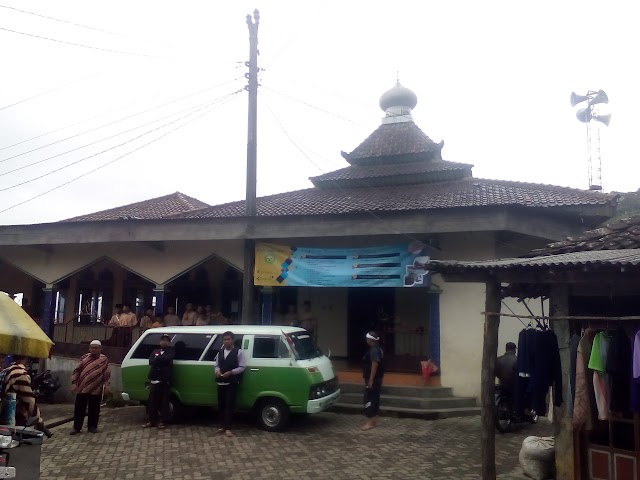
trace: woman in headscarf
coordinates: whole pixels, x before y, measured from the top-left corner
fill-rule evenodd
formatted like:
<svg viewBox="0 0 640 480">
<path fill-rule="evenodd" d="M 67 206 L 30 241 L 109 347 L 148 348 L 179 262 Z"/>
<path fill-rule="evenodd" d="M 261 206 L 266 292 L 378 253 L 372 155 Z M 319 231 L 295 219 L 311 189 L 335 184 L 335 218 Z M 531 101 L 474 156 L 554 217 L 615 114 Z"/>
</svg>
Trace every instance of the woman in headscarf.
<svg viewBox="0 0 640 480">
<path fill-rule="evenodd" d="M 5 369 L 4 378 L 3 390 L 5 394 L 12 393 L 16 393 L 16 405 L 15 422 L 17 426 L 22 426 L 26 425 L 28 419 L 32 417 L 38 417 L 38 422 L 35 427 L 41 431 L 46 431 L 38 406 L 36 404 L 36 398 L 31 386 L 31 379 L 26 366 L 28 358 L 20 355 L 14 355 L 12 363 Z"/>
</svg>

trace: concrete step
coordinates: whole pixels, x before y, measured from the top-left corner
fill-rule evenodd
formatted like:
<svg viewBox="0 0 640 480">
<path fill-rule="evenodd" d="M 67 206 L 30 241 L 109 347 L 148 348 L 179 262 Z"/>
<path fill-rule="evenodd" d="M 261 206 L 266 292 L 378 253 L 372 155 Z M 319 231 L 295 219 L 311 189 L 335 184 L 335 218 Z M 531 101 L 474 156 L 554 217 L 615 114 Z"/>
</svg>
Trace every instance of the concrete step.
<svg viewBox="0 0 640 480">
<path fill-rule="evenodd" d="M 429 387 L 383 385 L 382 388 L 382 395 L 392 395 L 427 398 L 439 398 L 452 397 L 453 395 L 452 389 L 447 387 Z M 343 393 L 357 393 L 362 395 L 364 388 L 364 383 L 346 383 L 340 382 L 340 388 Z"/>
<path fill-rule="evenodd" d="M 456 408 L 432 409 L 392 407 L 381 405 L 380 410 L 380 415 L 401 418 L 415 418 L 429 420 L 474 416 L 480 415 L 481 409 L 477 407 L 471 408 Z M 340 402 L 333 405 L 329 410 L 334 412 L 362 414 L 363 410 L 362 405 L 349 404 Z"/>
<path fill-rule="evenodd" d="M 400 395 L 386 395 L 382 394 L 380 402 L 381 406 L 390 407 L 396 407 L 414 409 L 424 409 L 431 410 L 457 408 L 476 408 L 476 402 L 475 398 L 453 397 L 427 398 L 421 397 L 412 397 Z M 340 403 L 363 406 L 363 395 L 359 393 L 341 393 L 340 399 Z"/>
</svg>

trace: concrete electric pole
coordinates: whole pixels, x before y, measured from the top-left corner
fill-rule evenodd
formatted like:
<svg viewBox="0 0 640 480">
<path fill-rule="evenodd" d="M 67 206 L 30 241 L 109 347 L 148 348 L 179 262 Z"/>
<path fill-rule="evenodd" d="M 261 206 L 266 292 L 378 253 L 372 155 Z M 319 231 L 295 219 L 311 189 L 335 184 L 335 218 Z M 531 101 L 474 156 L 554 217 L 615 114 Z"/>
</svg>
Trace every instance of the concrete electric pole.
<svg viewBox="0 0 640 480">
<path fill-rule="evenodd" d="M 246 19 L 249 30 L 250 46 L 250 54 L 249 61 L 245 64 L 250 71 L 245 75 L 248 80 L 248 86 L 244 87 L 248 90 L 248 128 L 247 151 L 246 194 L 246 216 L 247 225 L 244 249 L 244 263 L 242 309 L 242 324 L 250 324 L 255 323 L 254 267 L 255 263 L 255 242 L 253 238 L 254 226 L 253 220 L 256 215 L 257 161 L 257 100 L 258 78 L 258 29 L 260 17 L 258 10 L 254 10 L 253 17 L 247 15 Z"/>
</svg>

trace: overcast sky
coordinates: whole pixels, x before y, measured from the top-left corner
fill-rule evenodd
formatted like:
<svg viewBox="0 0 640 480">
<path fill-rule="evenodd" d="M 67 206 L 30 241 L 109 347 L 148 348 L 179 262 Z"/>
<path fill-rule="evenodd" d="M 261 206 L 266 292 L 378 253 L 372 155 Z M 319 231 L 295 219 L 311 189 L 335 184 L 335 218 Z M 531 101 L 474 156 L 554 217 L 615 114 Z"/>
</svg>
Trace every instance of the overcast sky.
<svg viewBox="0 0 640 480">
<path fill-rule="evenodd" d="M 383 115 L 378 106 L 379 95 L 395 84 L 397 70 L 402 84 L 414 90 L 419 98 L 413 119 L 432 140 L 445 140 L 444 159 L 475 164 L 475 177 L 546 183 L 587 188 L 586 132 L 569 103 L 570 92 L 604 89 L 610 97 L 611 125 L 602 132 L 603 185 L 606 191 L 634 191 L 640 187 L 637 138 L 640 131 L 640 70 L 636 67 L 640 32 L 636 27 L 637 11 L 607 2 L 462 2 L 390 2 L 180 1 L 64 1 L 0 0 L 0 4 L 83 25 L 77 26 L 0 7 L 0 211 L 40 195 L 101 166 L 107 166 L 29 202 L 0 213 L 0 224 L 35 223 L 58 220 L 179 191 L 211 204 L 243 199 L 245 188 L 247 93 L 224 97 L 244 87 L 249 35 L 244 16 L 259 7 L 261 16 L 259 36 L 261 83 L 258 122 L 258 194 L 264 195 L 310 187 L 309 177 L 347 166 L 339 151 L 351 151 L 378 126 Z M 97 48 L 86 48 L 23 35 L 16 31 Z"/>
</svg>

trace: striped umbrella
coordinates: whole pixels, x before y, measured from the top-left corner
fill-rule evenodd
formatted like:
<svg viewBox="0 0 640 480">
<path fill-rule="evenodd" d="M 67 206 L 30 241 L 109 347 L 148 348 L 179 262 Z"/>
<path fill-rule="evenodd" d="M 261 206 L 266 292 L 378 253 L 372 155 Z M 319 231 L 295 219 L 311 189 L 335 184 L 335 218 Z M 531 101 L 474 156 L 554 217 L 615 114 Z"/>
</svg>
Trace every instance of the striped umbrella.
<svg viewBox="0 0 640 480">
<path fill-rule="evenodd" d="M 0 293 L 0 354 L 22 355 L 34 358 L 47 358 L 51 347 L 53 343 L 40 327 L 15 301 L 5 294 Z"/>
</svg>

